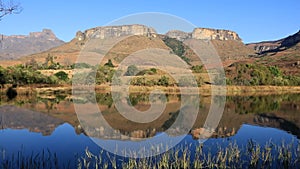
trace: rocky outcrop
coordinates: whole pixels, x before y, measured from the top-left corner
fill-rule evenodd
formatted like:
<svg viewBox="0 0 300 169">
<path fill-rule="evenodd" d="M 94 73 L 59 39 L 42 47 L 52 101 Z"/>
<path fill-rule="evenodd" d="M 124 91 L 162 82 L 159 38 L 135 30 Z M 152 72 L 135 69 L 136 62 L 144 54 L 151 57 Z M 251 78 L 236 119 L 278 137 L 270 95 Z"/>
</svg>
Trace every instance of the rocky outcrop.
<svg viewBox="0 0 300 169">
<path fill-rule="evenodd" d="M 253 49 L 259 54 L 263 54 L 271 52 L 272 53 L 282 51 L 287 49 L 291 47 L 296 45 L 296 44 L 300 42 L 300 31 L 299 31 L 295 34 L 282 39 L 274 41 L 266 41 L 262 42 L 254 43 L 247 44 L 247 46 Z"/>
<path fill-rule="evenodd" d="M 28 35 L 15 35 L 9 36 L 1 35 L 0 38 L 0 60 L 17 59 L 23 56 L 24 56 L 40 52 L 62 45 L 64 42 L 57 38 L 53 32 L 49 29 L 43 29 L 42 32 L 32 32 Z"/>
<path fill-rule="evenodd" d="M 234 31 L 224 30 L 217 29 L 201 28 L 195 28 L 193 32 L 192 33 L 192 38 L 196 39 L 205 40 L 223 40 L 221 41 L 228 40 L 234 40 L 241 41 L 241 40 L 237 33 L 233 32 Z"/>
<path fill-rule="evenodd" d="M 238 34 L 232 31 L 226 30 L 217 29 L 203 28 L 195 28 L 192 33 L 189 33 L 181 31 L 175 30 L 167 32 L 166 35 L 167 36 L 171 38 L 174 38 L 178 40 L 182 41 L 193 38 L 193 39 L 206 40 L 222 40 L 220 41 L 232 40 L 241 41 L 241 39 L 238 35 Z"/>
<path fill-rule="evenodd" d="M 138 35 L 150 37 L 154 36 L 157 34 L 155 30 L 146 26 L 142 25 L 123 25 L 121 26 L 112 26 L 98 27 L 86 30 L 85 32 L 77 32 L 76 35 L 76 39 L 80 41 L 84 40 L 87 38 L 94 38 L 105 39 L 109 38 L 125 36 L 132 35 Z"/>
<path fill-rule="evenodd" d="M 174 38 L 180 41 L 184 41 L 184 40 L 192 38 L 192 34 L 190 33 L 185 32 L 177 30 L 170 30 L 172 31 L 168 31 L 166 34 L 166 36 L 171 37 L 169 38 Z"/>
</svg>

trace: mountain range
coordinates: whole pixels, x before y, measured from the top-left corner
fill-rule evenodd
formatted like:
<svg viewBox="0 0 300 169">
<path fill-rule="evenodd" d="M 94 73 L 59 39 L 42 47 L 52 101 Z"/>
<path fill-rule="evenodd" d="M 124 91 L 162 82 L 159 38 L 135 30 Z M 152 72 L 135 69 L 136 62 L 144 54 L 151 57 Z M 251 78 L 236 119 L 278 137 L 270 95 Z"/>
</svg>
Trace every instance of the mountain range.
<svg viewBox="0 0 300 169">
<path fill-rule="evenodd" d="M 139 50 L 151 47 L 164 49 L 174 51 L 174 47 L 184 49 L 182 55 L 188 59 L 191 65 L 196 65 L 200 63 L 195 54 L 191 49 L 182 42 L 192 39 L 198 40 L 200 42 L 210 40 L 214 46 L 225 66 L 229 66 L 236 62 L 255 62 L 265 64 L 276 65 L 288 71 L 299 72 L 300 60 L 300 31 L 288 37 L 276 41 L 272 41 L 244 44 L 238 34 L 234 31 L 217 29 L 203 28 L 196 28 L 191 32 L 185 32 L 177 30 L 171 30 L 163 35 L 158 33 L 152 28 L 142 25 L 122 25 L 120 26 L 109 26 L 92 28 L 82 32 L 78 31 L 73 39 L 69 42 L 65 43 L 57 38 L 50 30 L 43 30 L 42 32 L 32 33 L 28 36 L 4 36 L 2 42 L 2 47 L 0 53 L 1 59 L 6 61 L 1 61 L 0 65 L 5 66 L 27 63 L 30 59 L 34 59 L 38 62 L 44 62 L 45 58 L 49 55 L 55 56 L 55 61 L 63 65 L 66 65 L 74 63 L 89 38 L 107 39 L 120 37 L 128 35 L 135 35 L 120 42 L 115 46 L 111 50 L 106 59 L 111 59 L 116 65 L 128 55 Z M 8 59 L 15 59 L 9 61 Z M 27 55 L 24 57 L 20 56 Z"/>
</svg>

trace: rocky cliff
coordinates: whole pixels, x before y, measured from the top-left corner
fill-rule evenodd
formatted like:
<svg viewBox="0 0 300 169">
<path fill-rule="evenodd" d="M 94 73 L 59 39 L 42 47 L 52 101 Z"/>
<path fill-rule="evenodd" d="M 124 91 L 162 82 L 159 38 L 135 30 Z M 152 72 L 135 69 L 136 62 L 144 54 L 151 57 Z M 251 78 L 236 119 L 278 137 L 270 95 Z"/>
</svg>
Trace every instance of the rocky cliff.
<svg viewBox="0 0 300 169">
<path fill-rule="evenodd" d="M 229 40 L 234 40 L 241 41 L 241 40 L 237 33 L 233 32 L 233 31 L 217 29 L 203 28 L 195 28 L 193 32 L 192 33 L 192 38 L 196 39 L 211 40 L 224 40 L 222 41 Z"/>
<path fill-rule="evenodd" d="M 222 40 L 220 41 L 232 40 L 241 41 L 241 39 L 238 35 L 238 34 L 232 31 L 226 30 L 217 29 L 203 28 L 196 28 L 192 31 L 194 32 L 189 33 L 181 31 L 174 30 L 166 33 L 166 36 L 177 39 L 177 40 L 184 41 L 184 40 L 194 38 L 192 39 L 207 40 Z"/>
<path fill-rule="evenodd" d="M 0 38 L 0 60 L 16 59 L 21 57 L 24 56 L 48 50 L 48 49 L 62 45 L 64 42 L 58 39 L 53 32 L 49 29 L 43 29 L 42 32 L 33 32 L 28 35 L 15 35 L 9 36 L 1 35 Z"/>
<path fill-rule="evenodd" d="M 146 36 L 148 37 L 155 36 L 156 32 L 153 28 L 150 28 L 146 26 L 142 25 L 124 25 L 120 26 L 110 26 L 98 27 L 90 29 L 87 30 L 83 32 L 79 31 L 76 34 L 76 39 L 80 41 L 84 40 L 87 38 L 94 38 L 105 39 L 109 38 L 125 36 L 130 35 L 137 35 Z"/>
</svg>

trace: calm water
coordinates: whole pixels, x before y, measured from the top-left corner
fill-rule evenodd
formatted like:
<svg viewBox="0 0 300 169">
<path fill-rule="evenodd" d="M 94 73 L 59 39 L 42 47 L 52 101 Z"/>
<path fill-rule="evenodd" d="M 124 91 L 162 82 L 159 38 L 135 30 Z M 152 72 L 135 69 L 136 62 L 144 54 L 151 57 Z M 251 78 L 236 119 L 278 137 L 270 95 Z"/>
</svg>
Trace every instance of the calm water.
<svg viewBox="0 0 300 169">
<path fill-rule="evenodd" d="M 215 144 L 224 145 L 234 142 L 241 146 L 245 145 L 251 140 L 263 145 L 270 141 L 276 144 L 295 142 L 299 141 L 300 137 L 300 96 L 296 94 L 257 96 L 227 96 L 225 109 L 218 127 L 210 138 L 205 140 L 199 139 L 191 134 L 187 135 L 170 135 L 164 132 L 168 126 L 174 122 L 174 118 L 180 107 L 180 98 L 176 95 L 168 95 L 166 100 L 160 100 L 166 104 L 166 110 L 153 122 L 142 124 L 128 121 L 117 112 L 111 98 L 111 94 L 97 94 L 96 99 L 103 115 L 106 121 L 115 129 L 113 133 L 104 133 L 108 130 L 104 127 L 95 129 L 105 134 L 99 135 L 95 139 L 103 144 L 110 145 L 117 143 L 124 142 L 129 146 L 135 146 L 135 142 L 141 142 L 145 138 L 149 137 L 154 138 L 159 137 L 163 140 L 171 141 L 183 137 L 183 139 L 177 146 L 182 146 L 189 145 L 191 149 L 203 142 L 203 146 L 210 151 L 214 151 Z M 71 97 L 64 95 L 58 95 L 54 96 L 49 96 L 31 97 L 19 96 L 13 100 L 8 101 L 2 96 L 0 111 L 0 160 L 11 157 L 15 154 L 21 153 L 25 156 L 48 151 L 57 155 L 57 159 L 61 163 L 71 162 L 72 168 L 78 158 L 84 155 L 86 147 L 93 153 L 98 154 L 102 149 L 93 142 L 86 134 L 89 132 L 83 130 L 77 118 Z M 200 110 L 192 130 L 201 129 L 203 125 L 209 109 L 211 98 L 202 96 L 200 103 Z M 148 98 L 142 94 L 135 94 L 130 97 L 132 105 L 139 110 L 144 110 L 149 108 Z M 90 118 L 94 117 L 93 113 L 87 112 Z M 84 100 L 80 104 L 88 104 L 89 101 Z M 107 154 L 103 152 L 103 159 L 107 159 Z M 121 133 L 127 137 L 120 137 L 118 133 Z M 136 139 L 128 139 L 133 136 Z"/>
</svg>

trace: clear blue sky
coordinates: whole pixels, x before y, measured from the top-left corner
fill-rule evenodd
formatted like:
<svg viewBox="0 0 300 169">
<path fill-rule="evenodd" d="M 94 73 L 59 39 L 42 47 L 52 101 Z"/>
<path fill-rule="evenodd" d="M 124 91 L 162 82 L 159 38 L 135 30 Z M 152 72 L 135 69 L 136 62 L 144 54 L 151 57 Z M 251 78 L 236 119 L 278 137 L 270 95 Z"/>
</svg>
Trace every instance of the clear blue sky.
<svg viewBox="0 0 300 169">
<path fill-rule="evenodd" d="M 226 29 L 236 31 L 245 43 L 266 40 L 275 40 L 297 32 L 300 28 L 300 0 L 294 0 L 281 1 L 277 0 L 267 1 L 261 0 L 250 0 L 246 1 L 238 0 L 196 0 L 190 1 L 168 0 L 154 0 L 150 1 L 134 0 L 120 1 L 114 0 L 105 1 L 95 0 L 50 0 L 46 1 L 30 0 L 19 0 L 23 8 L 22 14 L 6 16 L 0 22 L 0 34 L 10 35 L 15 34 L 28 34 L 29 32 L 40 31 L 44 28 L 51 28 L 57 36 L 64 41 L 68 41 L 72 39 L 77 31 L 107 24 L 111 21 L 130 14 L 145 12 L 160 12 L 167 13 L 181 17 L 189 21 L 198 27 L 204 27 Z"/>
</svg>

